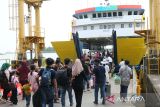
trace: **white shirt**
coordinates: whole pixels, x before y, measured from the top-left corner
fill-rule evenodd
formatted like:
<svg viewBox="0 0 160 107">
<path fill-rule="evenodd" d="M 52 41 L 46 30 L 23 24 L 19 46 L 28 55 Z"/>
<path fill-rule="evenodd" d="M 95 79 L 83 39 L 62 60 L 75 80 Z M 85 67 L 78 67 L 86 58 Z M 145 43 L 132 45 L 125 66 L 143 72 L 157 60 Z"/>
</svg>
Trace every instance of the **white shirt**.
<svg viewBox="0 0 160 107">
<path fill-rule="evenodd" d="M 106 73 L 105 72 L 106 76 L 106 82 L 109 82 L 109 72 L 110 70 L 108 65 L 105 65 L 105 69 Z"/>
<path fill-rule="evenodd" d="M 111 62 L 112 62 L 112 58 L 111 57 L 107 57 L 108 61 Z"/>
</svg>

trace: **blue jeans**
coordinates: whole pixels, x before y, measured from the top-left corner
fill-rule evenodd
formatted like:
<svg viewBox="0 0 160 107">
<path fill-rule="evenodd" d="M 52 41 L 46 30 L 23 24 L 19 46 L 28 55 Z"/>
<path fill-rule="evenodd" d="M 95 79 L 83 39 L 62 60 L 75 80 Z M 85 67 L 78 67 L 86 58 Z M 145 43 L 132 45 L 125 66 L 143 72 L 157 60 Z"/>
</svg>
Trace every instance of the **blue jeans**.
<svg viewBox="0 0 160 107">
<path fill-rule="evenodd" d="M 25 95 L 26 103 L 26 107 L 29 107 L 31 98 L 31 94 L 29 95 Z"/>
<path fill-rule="evenodd" d="M 90 82 L 91 76 L 92 75 L 86 75 L 87 81 L 85 80 L 83 80 L 83 84 L 84 90 L 91 88 L 90 87 L 89 80 Z"/>
<path fill-rule="evenodd" d="M 48 88 L 50 89 L 46 88 L 42 88 L 41 90 L 43 91 L 41 91 L 42 97 L 42 107 L 46 107 L 48 95 L 45 94 L 46 89 L 48 93 L 49 92 L 51 96 L 55 96 L 54 95 L 53 87 Z M 53 99 L 48 102 L 48 107 L 54 107 L 53 103 Z"/>
<path fill-rule="evenodd" d="M 68 91 L 69 101 L 70 101 L 70 105 L 73 105 L 73 100 L 72 91 L 72 87 L 61 87 L 61 99 L 62 107 L 65 107 L 65 97 L 66 91 Z"/>
<path fill-rule="evenodd" d="M 97 84 L 96 82 L 95 87 L 95 94 L 94 92 L 95 96 L 95 102 L 99 103 L 98 102 L 98 97 L 99 87 L 101 91 L 101 97 L 103 98 L 102 102 L 105 102 L 105 95 L 106 97 L 105 92 L 105 83 Z"/>
</svg>

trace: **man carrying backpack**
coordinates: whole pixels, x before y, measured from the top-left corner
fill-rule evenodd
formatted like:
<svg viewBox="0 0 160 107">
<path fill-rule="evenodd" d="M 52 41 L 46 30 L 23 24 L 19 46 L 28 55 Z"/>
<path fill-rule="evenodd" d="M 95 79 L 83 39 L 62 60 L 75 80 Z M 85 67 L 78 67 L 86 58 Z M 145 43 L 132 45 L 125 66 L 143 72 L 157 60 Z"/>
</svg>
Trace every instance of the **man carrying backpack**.
<svg viewBox="0 0 160 107">
<path fill-rule="evenodd" d="M 73 106 L 73 100 L 72 91 L 71 82 L 72 74 L 72 70 L 69 66 L 71 62 L 72 61 L 68 58 L 65 58 L 64 60 L 64 64 L 65 64 L 63 68 L 62 69 L 57 71 L 57 72 L 59 76 L 57 76 L 57 80 L 59 87 L 60 85 L 61 91 L 61 99 L 62 107 L 65 107 L 65 95 L 67 90 L 68 92 L 69 99 L 70 103 L 70 106 Z"/>
<path fill-rule="evenodd" d="M 54 61 L 52 58 L 47 58 L 46 61 L 46 68 L 40 70 L 38 78 L 41 77 L 41 81 L 39 87 L 41 91 L 42 100 L 41 104 L 42 102 L 42 107 L 46 107 L 46 105 L 47 103 L 49 107 L 53 107 L 53 100 L 54 96 L 53 85 L 55 89 L 56 87 L 57 89 L 57 83 L 55 77 L 55 72 L 52 68 L 52 63 L 53 65 Z"/>
</svg>

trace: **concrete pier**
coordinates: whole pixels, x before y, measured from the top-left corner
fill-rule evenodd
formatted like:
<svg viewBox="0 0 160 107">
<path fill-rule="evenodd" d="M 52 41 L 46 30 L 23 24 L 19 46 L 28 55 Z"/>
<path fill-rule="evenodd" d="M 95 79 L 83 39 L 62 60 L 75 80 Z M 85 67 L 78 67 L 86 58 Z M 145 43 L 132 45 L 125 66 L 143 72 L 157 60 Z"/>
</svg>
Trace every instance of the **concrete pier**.
<svg viewBox="0 0 160 107">
<path fill-rule="evenodd" d="M 144 107 L 160 107 L 160 77 L 159 75 L 151 74 L 149 75 L 145 74 L 143 80 L 143 86 L 142 84 L 143 88 L 143 92 L 142 95 L 143 95 L 146 101 L 145 100 L 145 104 L 146 106 Z"/>
<path fill-rule="evenodd" d="M 132 98 L 133 94 L 133 83 L 132 79 L 131 82 L 129 86 L 128 93 L 128 100 L 125 102 L 123 102 L 121 101 L 119 95 L 120 97 L 120 87 L 119 85 L 115 85 L 114 83 L 114 79 L 112 79 L 114 78 L 110 79 L 111 89 L 111 95 L 114 95 L 115 96 L 113 101 L 114 103 L 114 104 L 108 101 L 107 100 L 105 105 L 102 105 L 102 99 L 99 98 L 99 103 L 100 104 L 96 105 L 93 103 L 94 99 L 94 89 L 93 89 L 90 91 L 84 92 L 83 95 L 82 107 L 135 107 L 134 103 L 133 105 L 131 101 L 130 102 L 130 98 Z M 3 104 L 1 101 L 0 106 L 1 107 L 25 107 L 25 100 L 21 100 L 21 96 L 19 96 L 19 100 L 18 105 L 12 105 L 9 103 Z M 67 96 L 66 94 L 66 107 L 70 107 L 69 104 L 68 94 Z M 54 103 L 54 107 L 61 107 L 61 103 Z M 75 104 L 75 98 L 73 95 L 74 103 L 73 107 L 77 106 Z M 30 106 L 31 107 L 32 107 L 32 102 Z M 145 107 L 141 105 L 141 106 L 138 107 Z M 100 98 L 100 93 L 99 96 Z"/>
</svg>

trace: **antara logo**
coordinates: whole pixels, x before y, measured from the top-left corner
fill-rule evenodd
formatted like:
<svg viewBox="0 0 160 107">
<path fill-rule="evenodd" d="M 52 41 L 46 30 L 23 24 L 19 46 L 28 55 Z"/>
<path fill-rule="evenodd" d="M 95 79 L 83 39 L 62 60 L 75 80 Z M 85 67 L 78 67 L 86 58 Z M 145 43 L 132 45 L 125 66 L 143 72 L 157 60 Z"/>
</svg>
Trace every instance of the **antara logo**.
<svg viewBox="0 0 160 107">
<path fill-rule="evenodd" d="M 138 102 L 145 102 L 145 98 L 144 100 L 143 96 L 140 96 L 134 95 L 130 97 L 126 97 L 125 99 L 118 97 L 116 98 L 113 94 L 112 96 L 106 97 L 106 100 L 111 103 L 114 104 L 116 103 L 114 102 L 124 102 L 128 103 L 126 102 L 134 104 Z"/>
<path fill-rule="evenodd" d="M 140 96 L 134 95 L 130 97 L 125 97 L 127 98 L 123 99 L 119 97 L 115 100 L 118 102 L 124 102 L 122 101 L 133 103 L 131 104 L 135 104 L 137 102 L 145 102 L 145 98 L 144 100 L 143 96 Z"/>
</svg>

